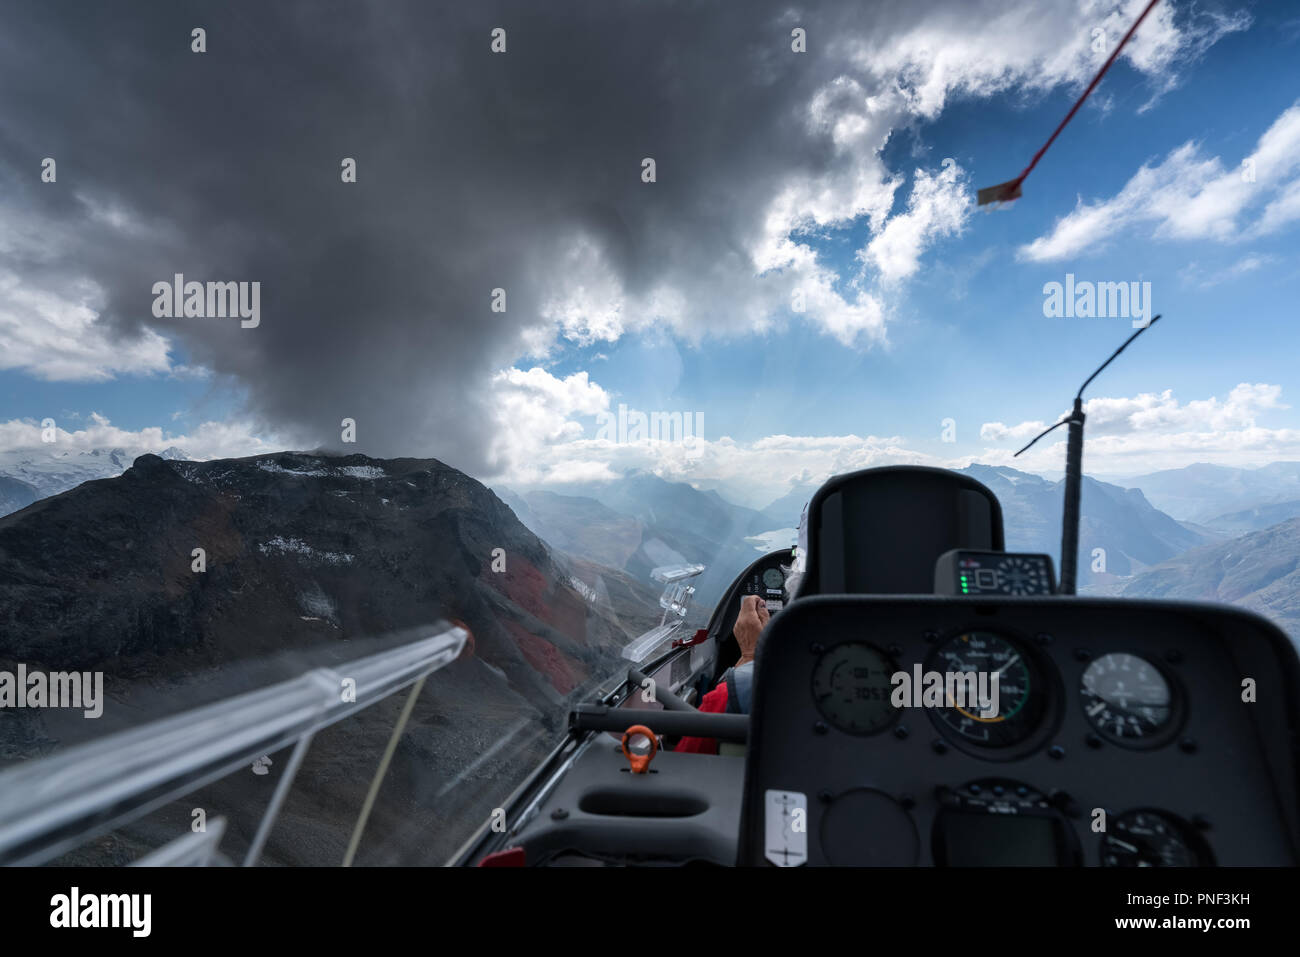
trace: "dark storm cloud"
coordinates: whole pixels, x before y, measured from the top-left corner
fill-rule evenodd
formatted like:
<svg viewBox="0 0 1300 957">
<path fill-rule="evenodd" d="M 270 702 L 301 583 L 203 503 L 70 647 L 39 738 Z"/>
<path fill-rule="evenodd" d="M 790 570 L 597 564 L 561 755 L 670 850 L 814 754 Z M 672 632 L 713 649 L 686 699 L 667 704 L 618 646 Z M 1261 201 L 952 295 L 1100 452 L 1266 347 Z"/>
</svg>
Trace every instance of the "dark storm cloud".
<svg viewBox="0 0 1300 957">
<path fill-rule="evenodd" d="M 544 260 L 567 229 L 594 235 L 630 293 L 650 287 L 682 258 L 737 256 L 736 224 L 763 212 L 733 205 L 738 180 L 761 195 L 782 167 L 817 165 L 817 155 L 796 157 L 791 135 L 820 72 L 809 57 L 795 65 L 782 4 L 442 4 L 382 3 L 9 3 L 0 44 L 0 167 L 9 215 L 20 209 L 39 220 L 60 248 L 47 256 L 9 259 L 31 281 L 42 270 L 51 285 L 89 276 L 107 291 L 103 316 L 123 338 L 150 326 L 183 344 L 197 362 L 234 377 L 247 388 L 252 411 L 274 426 L 336 445 L 341 417 L 358 419 L 360 447 L 379 454 L 438 454 L 471 471 L 485 467 L 490 375 L 522 354 L 520 330 L 538 321 Z M 193 280 L 260 280 L 262 324 L 246 331 L 230 320 L 153 318 L 151 286 L 179 272 Z M 127 212 L 135 228 L 113 228 L 77 197 Z M 642 156 L 656 157 L 660 181 L 650 190 L 639 179 Z M 44 155 L 59 161 L 56 188 L 36 179 Z M 507 288 L 509 313 L 489 312 L 490 290 Z M 508 53 L 490 53 L 490 30 L 508 30 Z M 358 183 L 340 183 L 340 160 L 358 160 Z M 205 27 L 208 53 L 190 52 L 190 29 Z"/>
<path fill-rule="evenodd" d="M 360 449 L 377 454 L 433 454 L 477 474 L 494 472 L 492 376 L 538 342 L 548 302 L 564 284 L 598 286 L 604 269 L 630 304 L 617 320 L 630 329 L 659 315 L 686 338 L 744 332 L 787 305 L 793 276 L 823 292 L 806 319 L 845 344 L 884 328 L 879 301 L 852 301 L 804 258 L 787 274 L 758 275 L 752 252 L 766 236 L 774 201 L 793 182 L 803 191 L 781 210 L 781 227 L 869 215 L 877 231 L 908 171 L 892 176 L 877 155 L 895 124 L 938 112 L 949 85 L 975 96 L 1020 81 L 1046 88 L 1092 71 L 1087 27 L 1097 15 L 1067 2 L 1033 6 L 1036 15 L 1007 32 L 1004 0 L 814 4 L 807 10 L 782 2 L 397 2 L 10 2 L 0 18 L 0 226 L 0 265 L 34 289 L 76 304 L 88 279 L 104 291 L 101 315 L 120 344 L 153 329 L 180 344 L 190 361 L 232 378 L 248 394 L 249 411 L 275 432 L 337 447 L 341 418 L 356 419 Z M 154 318 L 152 286 L 178 273 L 190 280 L 261 282 L 261 323 L 253 330 L 222 319 Z M 905 228 L 880 251 L 905 276 L 920 248 Z M 615 337 L 620 329 L 569 313 L 573 338 Z M 579 236 L 594 248 L 596 262 L 564 258 Z M 791 54 L 790 29 L 807 28 L 809 53 Z M 58 184 L 38 182 L 45 156 L 58 159 Z M 358 183 L 340 183 L 341 158 L 357 159 Z M 492 28 L 507 29 L 508 53 L 490 52 Z M 509 312 L 490 312 L 491 290 L 507 289 Z M 206 29 L 207 53 L 191 53 L 191 28 Z M 659 164 L 653 187 L 639 179 L 646 155 Z M 1008 143 L 1016 159 L 1037 143 Z M 1177 58 L 1172 39 L 1160 56 Z M 961 205 L 960 185 L 946 199 Z"/>
<path fill-rule="evenodd" d="M 1017 79 L 1049 86 L 1090 72 L 1088 14 L 1068 3 L 1048 4 L 1012 33 L 1000 28 L 1005 3 L 826 3 L 805 9 L 782 2 L 427 2 L 58 2 L 9 0 L 0 20 L 0 264 L 35 289 L 75 302 L 88 279 L 105 291 L 101 314 L 121 344 L 153 328 L 247 391 L 250 411 L 276 431 L 335 446 L 342 417 L 357 419 L 359 447 L 376 454 L 434 454 L 473 472 L 493 471 L 491 376 L 527 353 L 549 297 L 566 278 L 563 251 L 579 234 L 593 244 L 629 299 L 667 289 L 690 306 L 677 333 L 735 333 L 782 305 L 782 279 L 756 278 L 751 252 L 777 195 L 796 178 L 809 188 L 786 215 L 873 213 L 873 229 L 894 199 L 875 151 L 908 110 L 937 110 L 946 83 L 985 93 Z M 261 325 L 244 330 L 233 320 L 154 318 L 152 286 L 179 273 L 198 281 L 260 281 Z M 808 113 L 820 90 L 852 139 L 838 149 L 829 123 L 810 131 Z M 847 317 L 832 313 L 809 318 L 846 341 L 867 311 Z M 39 183 L 40 163 L 48 155 L 58 160 L 58 184 Z M 790 29 L 807 27 L 809 54 L 791 55 Z M 340 183 L 341 158 L 357 158 L 358 183 Z M 959 57 L 934 66 L 929 44 L 953 46 Z M 508 53 L 488 49 L 494 26 L 508 30 Z M 897 40 L 919 24 L 938 26 L 905 48 Z M 506 315 L 488 309 L 496 286 L 509 292 Z M 658 163 L 658 183 L 640 182 L 642 157 Z M 190 52 L 190 30 L 207 30 L 207 53 Z M 1171 40 L 1151 67 L 1176 59 L 1180 45 Z M 899 72 L 913 72 L 911 92 L 897 90 Z M 1009 144 L 1016 157 L 1035 144 Z"/>
</svg>

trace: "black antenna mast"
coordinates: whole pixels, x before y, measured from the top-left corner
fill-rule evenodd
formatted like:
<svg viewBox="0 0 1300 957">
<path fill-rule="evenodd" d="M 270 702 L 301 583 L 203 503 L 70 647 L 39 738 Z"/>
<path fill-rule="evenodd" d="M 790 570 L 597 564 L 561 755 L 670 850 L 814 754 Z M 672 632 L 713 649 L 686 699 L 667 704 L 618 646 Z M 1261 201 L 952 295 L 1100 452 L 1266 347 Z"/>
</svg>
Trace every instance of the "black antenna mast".
<svg viewBox="0 0 1300 957">
<path fill-rule="evenodd" d="M 1042 432 L 1014 455 L 1018 456 L 1026 451 L 1045 435 L 1062 425 L 1069 424 L 1066 462 L 1059 593 L 1071 596 L 1076 593 L 1077 566 L 1081 487 L 1084 415 L 1082 397 L 1084 391 L 1091 382 L 1140 335 L 1162 317 L 1157 314 L 1151 321 L 1134 332 L 1082 385 L 1075 396 L 1071 413 Z"/>
</svg>

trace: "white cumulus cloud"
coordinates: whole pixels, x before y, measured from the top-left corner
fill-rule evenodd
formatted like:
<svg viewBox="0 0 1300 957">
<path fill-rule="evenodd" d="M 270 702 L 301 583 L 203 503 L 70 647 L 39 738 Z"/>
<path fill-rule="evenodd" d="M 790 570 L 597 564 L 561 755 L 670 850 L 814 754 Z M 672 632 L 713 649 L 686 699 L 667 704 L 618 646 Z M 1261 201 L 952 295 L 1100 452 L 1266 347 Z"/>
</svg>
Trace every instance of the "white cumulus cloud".
<svg viewBox="0 0 1300 957">
<path fill-rule="evenodd" d="M 1205 155 L 1199 145 L 1190 141 L 1178 146 L 1159 162 L 1143 165 L 1114 197 L 1087 203 L 1080 199 L 1074 210 L 1057 221 L 1051 231 L 1018 249 L 1019 258 L 1037 262 L 1056 261 L 1097 248 L 1129 228 L 1146 227 L 1152 239 L 1239 241 L 1275 232 L 1300 218 L 1300 179 L 1295 178 L 1300 168 L 1300 102 L 1283 111 L 1259 139 L 1253 152 L 1239 161 Z"/>
</svg>

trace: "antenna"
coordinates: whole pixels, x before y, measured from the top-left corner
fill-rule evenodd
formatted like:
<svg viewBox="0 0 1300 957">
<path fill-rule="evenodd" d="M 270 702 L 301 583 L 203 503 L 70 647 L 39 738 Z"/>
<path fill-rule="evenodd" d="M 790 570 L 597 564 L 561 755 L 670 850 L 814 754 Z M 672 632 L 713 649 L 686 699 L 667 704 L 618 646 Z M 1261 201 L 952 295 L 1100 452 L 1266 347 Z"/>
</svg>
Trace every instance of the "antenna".
<svg viewBox="0 0 1300 957">
<path fill-rule="evenodd" d="M 1082 395 L 1087 386 L 1139 336 L 1162 317 L 1157 315 L 1135 332 L 1100 366 L 1083 382 L 1074 399 L 1072 411 L 1065 417 L 1042 432 L 1016 453 L 1015 457 L 1028 450 L 1041 438 L 1062 425 L 1069 424 L 1066 462 L 1059 593 L 1067 595 L 1076 594 L 1077 562 L 1082 471 L 1083 431 L 1085 416 L 1083 410 Z"/>
</svg>

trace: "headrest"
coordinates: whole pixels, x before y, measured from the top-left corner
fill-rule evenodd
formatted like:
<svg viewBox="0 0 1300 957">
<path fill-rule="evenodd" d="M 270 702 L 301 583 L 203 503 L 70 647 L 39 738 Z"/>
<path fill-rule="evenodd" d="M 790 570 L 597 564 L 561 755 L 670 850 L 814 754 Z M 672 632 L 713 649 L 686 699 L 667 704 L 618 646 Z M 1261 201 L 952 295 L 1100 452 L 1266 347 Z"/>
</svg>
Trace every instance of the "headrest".
<svg viewBox="0 0 1300 957">
<path fill-rule="evenodd" d="M 935 562 L 942 553 L 958 548 L 1000 551 L 1005 548 L 1001 507 L 995 495 L 979 481 L 948 470 L 917 466 L 891 466 L 864 470 L 834 477 L 819 489 L 809 504 L 807 518 L 808 552 L 799 597 L 815 594 L 929 594 L 933 591 Z"/>
</svg>

